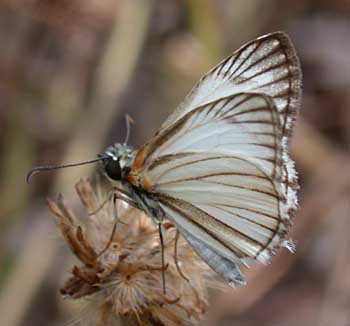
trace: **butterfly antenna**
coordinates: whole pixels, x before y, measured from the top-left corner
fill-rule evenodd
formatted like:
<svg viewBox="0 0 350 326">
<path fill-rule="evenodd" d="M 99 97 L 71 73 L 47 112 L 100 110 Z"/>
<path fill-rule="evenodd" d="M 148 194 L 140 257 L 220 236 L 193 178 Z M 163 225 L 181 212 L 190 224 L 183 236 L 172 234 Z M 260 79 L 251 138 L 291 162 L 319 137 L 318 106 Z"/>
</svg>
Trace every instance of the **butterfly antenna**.
<svg viewBox="0 0 350 326">
<path fill-rule="evenodd" d="M 78 163 L 62 165 L 45 165 L 33 167 L 27 174 L 26 177 L 26 181 L 29 185 L 31 179 L 35 173 L 36 174 L 40 172 L 47 171 L 49 171 L 64 168 L 74 167 L 84 165 L 93 163 L 108 158 L 108 156 L 102 156 L 97 159 L 82 162 Z"/>
<path fill-rule="evenodd" d="M 125 116 L 126 128 L 126 134 L 125 139 L 123 143 L 126 144 L 129 140 L 131 128 L 131 124 L 134 122 L 130 115 L 126 114 Z"/>
</svg>

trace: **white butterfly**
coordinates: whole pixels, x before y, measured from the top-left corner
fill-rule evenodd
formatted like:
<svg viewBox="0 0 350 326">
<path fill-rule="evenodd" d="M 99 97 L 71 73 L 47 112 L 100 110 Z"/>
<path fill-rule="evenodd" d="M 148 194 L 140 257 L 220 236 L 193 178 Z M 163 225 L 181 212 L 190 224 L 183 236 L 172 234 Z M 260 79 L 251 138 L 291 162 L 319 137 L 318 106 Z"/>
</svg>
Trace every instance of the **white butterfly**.
<svg viewBox="0 0 350 326">
<path fill-rule="evenodd" d="M 173 223 L 201 258 L 233 287 L 245 281 L 236 265 L 254 260 L 266 262 L 273 251 L 281 246 L 289 246 L 285 239 L 289 224 L 297 206 L 296 191 L 298 187 L 294 164 L 289 157 L 287 143 L 300 104 L 301 88 L 301 74 L 299 62 L 290 40 L 283 32 L 276 32 L 256 39 L 246 44 L 207 73 L 198 83 L 180 106 L 166 121 L 152 138 L 136 152 L 124 145 L 117 144 L 107 149 L 104 161 L 107 174 L 114 179 L 121 180 L 132 200 L 142 209 L 157 220 L 161 220 L 164 216 Z"/>
<path fill-rule="evenodd" d="M 179 107 L 165 122 L 154 136 L 136 152 L 125 144 L 116 144 L 108 148 L 100 158 L 104 164 L 106 174 L 113 180 L 121 181 L 124 193 L 132 203 L 160 223 L 164 217 L 172 222 L 201 258 L 233 287 L 245 282 L 237 265 L 254 261 L 266 262 L 273 251 L 282 246 L 290 247 L 286 239 L 288 228 L 297 206 L 296 192 L 298 187 L 294 164 L 288 154 L 288 140 L 300 104 L 301 90 L 301 73 L 298 59 L 290 39 L 283 32 L 275 32 L 258 38 L 246 44 L 207 73 L 194 88 Z"/>
</svg>

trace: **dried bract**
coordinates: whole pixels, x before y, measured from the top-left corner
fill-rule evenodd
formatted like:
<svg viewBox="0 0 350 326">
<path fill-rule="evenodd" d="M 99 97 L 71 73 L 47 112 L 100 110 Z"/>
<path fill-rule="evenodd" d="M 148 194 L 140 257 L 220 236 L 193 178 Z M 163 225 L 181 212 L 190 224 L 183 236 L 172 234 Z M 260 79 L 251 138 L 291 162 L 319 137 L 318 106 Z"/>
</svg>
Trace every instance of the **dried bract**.
<svg viewBox="0 0 350 326">
<path fill-rule="evenodd" d="M 213 278 L 213 273 L 196 255 L 183 238 L 179 238 L 177 246 L 177 260 L 182 272 L 189 280 L 181 276 L 176 267 L 174 251 L 175 235 L 176 231 L 172 224 L 165 223 L 166 236 L 165 243 L 165 265 L 164 270 L 166 285 L 166 293 L 163 292 L 163 271 L 161 261 L 161 250 L 158 229 L 145 214 L 121 201 L 113 202 L 109 192 L 98 185 L 94 191 L 89 181 L 81 180 L 76 186 L 77 192 L 87 212 L 85 218 L 80 220 L 66 204 L 61 195 L 56 202 L 48 200 L 50 211 L 55 215 L 58 228 L 72 251 L 82 264 L 72 268 L 72 275 L 61 290 L 63 296 L 73 299 L 85 299 L 86 309 L 81 323 L 95 325 L 137 325 L 142 324 L 165 325 L 185 325 L 198 324 L 207 307 L 207 295 L 206 284 Z"/>
</svg>

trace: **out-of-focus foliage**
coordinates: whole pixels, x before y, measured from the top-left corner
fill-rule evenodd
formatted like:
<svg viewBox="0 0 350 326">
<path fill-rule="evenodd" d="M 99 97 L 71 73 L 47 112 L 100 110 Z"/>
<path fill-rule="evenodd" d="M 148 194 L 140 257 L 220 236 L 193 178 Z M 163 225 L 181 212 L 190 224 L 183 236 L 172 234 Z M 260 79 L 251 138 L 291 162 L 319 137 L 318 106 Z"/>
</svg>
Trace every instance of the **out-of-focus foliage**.
<svg viewBox="0 0 350 326">
<path fill-rule="evenodd" d="M 135 122 L 132 128 L 130 143 L 137 147 L 146 140 L 181 100 L 204 72 L 243 43 L 257 36 L 277 30 L 284 30 L 291 36 L 300 57 L 304 75 L 303 104 L 292 146 L 292 155 L 296 161 L 301 180 L 300 209 L 296 217 L 292 236 L 297 242 L 297 252 L 292 255 L 282 250 L 268 266 L 255 266 L 246 271 L 248 286 L 214 295 L 205 324 L 248 325 L 332 325 L 347 326 L 350 322 L 349 208 L 349 192 L 350 56 L 350 8 L 346 0 L 322 1 L 285 1 L 161 0 L 155 1 L 103 0 L 3 0 L 0 4 L 0 221 L 0 317 L 2 325 L 47 325 L 72 319 L 77 312 L 57 294 L 72 263 L 70 255 L 57 236 L 45 204 L 45 196 L 72 193 L 74 184 L 89 173 L 84 167 L 38 175 L 29 186 L 25 182 L 25 174 L 32 165 L 45 162 L 54 163 L 71 162 L 94 158 L 106 145 L 123 140 L 125 133 L 124 114 L 129 113 Z M 77 202 L 76 195 L 67 196 L 72 204 Z"/>
</svg>

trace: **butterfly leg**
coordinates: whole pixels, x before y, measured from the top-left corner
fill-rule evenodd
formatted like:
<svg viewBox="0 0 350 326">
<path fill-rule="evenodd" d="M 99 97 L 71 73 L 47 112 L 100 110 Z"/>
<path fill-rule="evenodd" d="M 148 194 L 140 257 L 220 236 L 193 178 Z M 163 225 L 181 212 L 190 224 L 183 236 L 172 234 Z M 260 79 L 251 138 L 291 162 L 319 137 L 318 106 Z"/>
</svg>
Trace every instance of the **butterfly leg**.
<svg viewBox="0 0 350 326">
<path fill-rule="evenodd" d="M 130 192 L 132 193 L 132 200 L 137 204 L 137 208 L 143 211 L 147 215 L 151 218 L 155 225 L 157 225 L 159 234 L 161 249 L 162 278 L 163 288 L 163 293 L 166 294 L 166 289 L 165 272 L 166 268 L 165 259 L 165 230 L 163 225 L 164 213 L 157 202 L 148 195 L 143 192 L 130 188 Z"/>
<path fill-rule="evenodd" d="M 108 195 L 106 199 L 100 204 L 98 208 L 88 214 L 89 216 L 96 215 L 107 203 L 111 198 L 113 194 L 113 191 L 111 191 Z"/>
<path fill-rule="evenodd" d="M 166 289 L 165 272 L 165 268 L 166 270 L 165 263 L 165 244 L 164 228 L 162 222 L 158 222 L 158 227 L 160 240 L 161 248 L 161 254 L 162 272 L 162 280 L 163 290 L 164 296 L 166 293 Z"/>
<path fill-rule="evenodd" d="M 114 192 L 114 196 L 116 196 L 116 199 L 119 199 L 125 202 L 135 208 L 141 209 L 140 208 L 138 204 L 132 197 L 131 193 L 128 192 L 123 189 L 116 186 L 113 186 L 113 187 L 112 191 Z"/>
<path fill-rule="evenodd" d="M 112 242 L 116 231 L 117 225 L 117 221 L 115 221 L 113 227 L 111 235 L 108 242 L 107 243 L 103 250 L 99 253 L 97 257 L 99 257 L 103 255 L 108 249 L 110 246 Z"/>
<path fill-rule="evenodd" d="M 119 222 L 118 217 L 117 204 L 116 202 L 118 198 L 127 202 L 124 197 L 121 196 L 117 193 L 119 192 L 114 192 L 113 195 L 113 200 L 114 210 L 116 214 L 115 216 L 115 220 L 113 226 L 113 227 L 109 240 L 104 248 L 98 255 L 99 258 L 110 246 L 113 240 L 115 233 L 116 233 L 117 225 Z M 106 204 L 106 200 L 103 204 L 104 205 Z M 109 197 L 111 196 L 108 196 L 107 200 L 109 200 Z"/>
<path fill-rule="evenodd" d="M 97 209 L 89 213 L 89 216 L 97 214 L 108 202 L 112 197 L 113 195 L 114 200 L 119 199 L 136 208 L 140 208 L 139 207 L 135 201 L 133 200 L 129 194 L 120 188 L 115 186 L 114 186 L 110 192 L 107 197 L 100 205 Z"/>
</svg>

